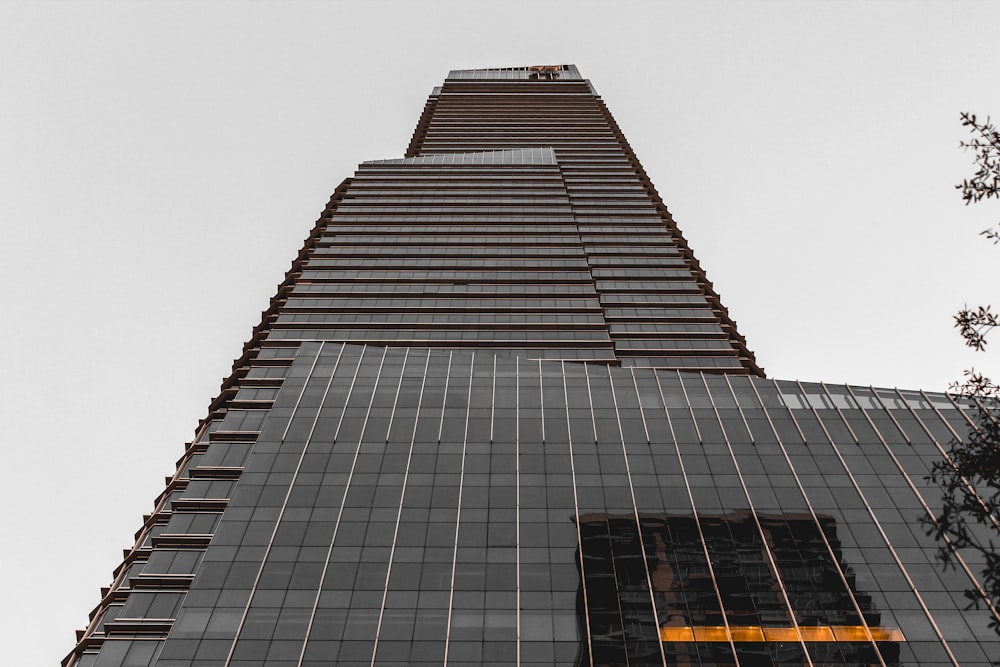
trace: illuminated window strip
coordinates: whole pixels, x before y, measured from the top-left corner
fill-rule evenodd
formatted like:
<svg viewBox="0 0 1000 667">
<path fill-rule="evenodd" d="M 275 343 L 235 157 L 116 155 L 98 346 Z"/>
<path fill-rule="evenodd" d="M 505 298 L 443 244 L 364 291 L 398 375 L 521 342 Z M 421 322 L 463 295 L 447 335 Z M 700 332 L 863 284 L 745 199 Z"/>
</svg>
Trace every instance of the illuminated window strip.
<svg viewBox="0 0 1000 667">
<path fill-rule="evenodd" d="M 877 642 L 902 642 L 907 640 L 898 628 L 874 627 L 866 628 L 860 625 L 844 626 L 800 626 L 782 627 L 736 626 L 731 625 L 728 629 L 724 626 L 687 626 L 661 627 L 659 634 L 662 642 L 684 643 L 697 642 L 720 642 L 753 643 L 776 642 L 810 642 L 817 643 L 840 642 L 869 642 L 867 631 L 870 630 L 872 639 Z"/>
</svg>

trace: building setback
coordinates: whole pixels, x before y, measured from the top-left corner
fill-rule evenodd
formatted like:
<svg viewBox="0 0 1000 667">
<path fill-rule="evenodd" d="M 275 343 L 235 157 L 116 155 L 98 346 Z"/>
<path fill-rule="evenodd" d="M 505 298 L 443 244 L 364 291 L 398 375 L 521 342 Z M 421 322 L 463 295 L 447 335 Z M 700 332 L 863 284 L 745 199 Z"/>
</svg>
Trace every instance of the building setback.
<svg viewBox="0 0 1000 667">
<path fill-rule="evenodd" d="M 942 394 L 766 379 L 595 88 L 570 65 L 454 71 L 429 98 L 404 158 L 368 161 L 338 187 L 143 525 L 64 665 L 68 667 L 276 667 L 444 665 L 985 665 L 1000 655 L 993 608 L 966 612 L 965 590 L 980 591 L 977 559 L 956 552 L 957 567 L 942 571 L 920 518 L 935 516 L 942 492 L 924 478 L 952 444 L 977 428 L 982 406 Z"/>
</svg>

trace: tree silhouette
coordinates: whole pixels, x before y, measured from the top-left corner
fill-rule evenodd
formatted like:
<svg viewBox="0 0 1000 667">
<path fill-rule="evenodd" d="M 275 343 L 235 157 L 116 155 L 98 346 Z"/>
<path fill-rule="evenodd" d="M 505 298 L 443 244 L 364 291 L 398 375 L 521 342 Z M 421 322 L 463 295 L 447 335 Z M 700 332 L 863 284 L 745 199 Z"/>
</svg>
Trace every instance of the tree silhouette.
<svg viewBox="0 0 1000 667">
<path fill-rule="evenodd" d="M 971 608 L 987 607 L 993 613 L 989 625 L 1000 634 L 996 613 L 1000 606 L 1000 554 L 997 542 L 1000 538 L 1000 525 L 996 512 L 1000 505 L 1000 421 L 995 399 L 975 400 L 979 412 L 966 440 L 953 442 L 944 458 L 933 463 L 928 479 L 943 489 L 942 508 L 935 518 L 920 517 L 928 533 L 941 543 L 937 551 L 937 558 L 946 568 L 958 566 L 955 557 L 957 551 L 971 551 L 977 553 L 983 564 L 980 573 L 981 588 L 974 585 L 964 592 Z M 996 396 L 996 386 L 992 390 Z"/>
<path fill-rule="evenodd" d="M 979 202 L 985 199 L 1000 199 L 1000 134 L 988 116 L 985 122 L 979 122 L 975 114 L 964 112 L 960 114 L 963 127 L 968 127 L 972 136 L 972 140 L 960 142 L 960 147 L 968 151 L 974 151 L 977 170 L 971 179 L 964 179 L 962 183 L 954 186 L 961 191 L 963 200 L 966 205 Z M 1000 231 L 992 228 L 979 232 L 995 243 L 1000 242 Z"/>
<path fill-rule="evenodd" d="M 976 173 L 955 187 L 959 190 L 966 205 L 992 199 L 1000 199 L 1000 134 L 988 116 L 985 122 L 980 122 L 974 114 L 964 112 L 960 114 L 962 126 L 968 128 L 973 138 L 960 142 L 960 147 L 975 154 Z M 987 343 L 987 335 L 1000 325 L 1000 315 L 992 312 L 990 305 L 971 308 L 966 306 L 953 317 L 967 346 L 983 352 Z M 965 372 L 965 381 L 951 384 L 951 390 L 962 395 L 996 398 L 998 386 L 972 368 Z M 1000 228 L 988 228 L 979 233 L 995 244 L 1000 242 Z"/>
<path fill-rule="evenodd" d="M 921 517 L 927 532 L 940 542 L 936 557 L 946 567 L 957 566 L 956 554 L 961 551 L 974 553 L 982 563 L 980 586 L 974 585 L 964 592 L 973 608 L 988 607 L 991 614 L 990 627 L 1000 633 L 1000 623 L 997 612 L 1000 607 L 1000 467 L 1000 386 L 974 368 L 964 371 L 964 381 L 951 383 L 950 390 L 978 412 L 965 441 L 954 441 L 943 458 L 932 465 L 928 480 L 939 485 L 943 491 L 941 510 L 936 517 Z M 961 148 L 974 152 L 977 172 L 957 186 L 966 205 L 990 199 L 1000 199 L 1000 134 L 988 118 L 981 123 L 974 114 L 961 113 L 962 126 L 968 128 L 973 138 L 960 143 Z M 980 351 L 985 350 L 988 334 L 1000 325 L 1000 316 L 988 306 L 965 307 L 953 318 L 966 345 Z M 995 244 L 1000 242 L 1000 230 L 992 227 L 979 233 Z"/>
</svg>

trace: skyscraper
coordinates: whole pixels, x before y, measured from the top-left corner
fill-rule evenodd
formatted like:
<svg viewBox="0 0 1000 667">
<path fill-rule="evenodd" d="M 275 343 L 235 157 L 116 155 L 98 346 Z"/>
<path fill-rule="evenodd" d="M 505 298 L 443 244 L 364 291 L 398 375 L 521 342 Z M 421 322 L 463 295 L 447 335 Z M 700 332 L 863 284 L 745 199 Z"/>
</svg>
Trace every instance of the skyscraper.
<svg viewBox="0 0 1000 667">
<path fill-rule="evenodd" d="M 1000 652 L 987 612 L 964 613 L 963 590 L 980 590 L 974 559 L 956 552 L 957 568 L 942 571 L 919 519 L 933 516 L 940 492 L 923 478 L 952 442 L 977 428 L 977 405 L 938 393 L 767 380 L 596 90 L 572 65 L 455 71 L 431 93 L 404 158 L 368 161 L 338 187 L 146 520 L 66 664 L 78 667 L 317 667 L 321 665 L 765 665 L 770 664 L 985 665 Z"/>
</svg>

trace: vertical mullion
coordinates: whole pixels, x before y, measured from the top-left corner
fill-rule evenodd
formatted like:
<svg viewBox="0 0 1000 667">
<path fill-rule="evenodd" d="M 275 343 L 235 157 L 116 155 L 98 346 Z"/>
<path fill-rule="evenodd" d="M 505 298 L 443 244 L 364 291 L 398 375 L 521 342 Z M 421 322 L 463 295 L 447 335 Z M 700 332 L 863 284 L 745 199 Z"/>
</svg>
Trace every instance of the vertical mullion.
<svg viewBox="0 0 1000 667">
<path fill-rule="evenodd" d="M 347 496 L 350 490 L 361 446 L 361 435 L 358 442 L 344 488 L 330 540 L 329 546 L 325 555 L 323 568 L 311 609 L 306 631 L 298 660 L 298 666 L 302 665 L 325 582 L 327 570 L 329 566 L 344 511 Z M 350 401 L 367 346 L 364 346 L 345 398 L 341 421 Z M 373 385 L 372 396 L 374 396 L 375 387 Z M 383 351 L 383 362 L 385 357 L 385 351 Z M 336 363 L 339 367 L 340 357 Z"/>
<path fill-rule="evenodd" d="M 807 664 L 811 667 L 813 663 L 807 647 L 798 629 L 798 622 L 784 583 L 756 510 L 753 500 L 744 478 L 724 424 L 719 413 L 704 373 L 699 373 L 714 413 L 719 424 L 738 479 L 747 501 L 750 514 L 761 538 L 762 548 L 778 588 L 790 621 L 796 629 L 796 634 Z"/>
<path fill-rule="evenodd" d="M 647 446 L 650 444 L 650 439 L 649 432 L 645 416 L 645 412 L 642 403 L 642 399 L 638 387 L 634 367 L 630 367 L 629 369 L 632 379 L 636 395 L 639 411 L 643 426 Z"/>
<path fill-rule="evenodd" d="M 445 647 L 443 661 L 443 666 L 446 667 L 448 663 L 450 643 L 454 606 L 454 596 L 458 549 L 458 541 L 461 522 L 462 502 L 464 487 L 464 478 L 468 436 L 468 429 L 475 364 L 475 351 L 473 351 L 470 360 L 469 386 L 468 391 L 462 449 L 458 500 L 457 504 L 452 563 L 449 588 L 449 602 L 446 629 Z"/>
<path fill-rule="evenodd" d="M 832 444 L 834 441 L 826 426 L 815 407 L 810 400 L 807 393 L 799 380 L 794 381 L 802 396 L 804 403 L 812 413 L 828 441 Z M 855 437 L 855 441 L 857 445 L 857 440 Z"/>
<path fill-rule="evenodd" d="M 301 389 L 297 397 L 281 437 L 281 443 L 283 443 L 288 434 L 292 422 L 298 411 L 301 400 L 307 389 L 309 382 L 322 354 L 325 344 L 324 342 L 321 342 L 319 347 L 310 367 L 309 372 L 304 381 Z M 341 354 L 345 345 L 341 344 Z"/>
<path fill-rule="evenodd" d="M 872 429 L 884 446 L 888 447 L 888 444 L 883 435 L 875 423 L 868 414 L 866 409 L 858 399 L 857 396 L 848 384 L 844 386 L 851 395 L 853 400 L 857 403 L 860 411 Z M 906 437 L 904 432 L 903 434 L 904 438 Z"/>
<path fill-rule="evenodd" d="M 903 437 L 907 445 L 912 446 L 912 441 L 907 432 L 903 428 L 891 411 L 886 405 L 873 386 L 868 387 L 872 396 L 877 402 L 899 431 Z"/>
<path fill-rule="evenodd" d="M 520 536 L 520 463 L 519 459 L 520 451 L 519 443 L 520 411 L 520 376 L 519 357 L 515 357 L 515 468 L 515 563 L 516 575 L 515 579 L 516 591 L 515 619 L 516 625 L 516 663 L 519 667 L 521 663 L 521 577 L 520 554 L 521 541 Z"/>
<path fill-rule="evenodd" d="M 680 471 L 683 478 L 693 517 L 709 573 L 719 609 L 721 618 L 723 622 L 735 665 L 739 667 L 740 663 L 731 631 L 726 610 L 712 563 L 712 557 L 705 538 L 694 497 L 686 471 L 680 446 L 677 438 L 673 437 L 674 445 Z M 662 402 L 670 425 L 669 414 L 669 408 L 663 394 L 662 387 L 657 370 L 653 370 Z M 677 371 L 679 381 L 681 374 Z M 690 409 L 690 401 L 688 405 Z"/>
<path fill-rule="evenodd" d="M 355 369 L 348 394 L 348 398 L 344 400 L 344 405 L 342 410 L 332 439 L 335 444 L 337 440 L 343 423 L 349 403 L 349 399 L 353 392 L 361 366 L 364 360 L 364 356 L 368 349 L 367 345 L 364 345 L 359 356 L 358 363 Z M 380 369 L 385 357 L 385 348 L 383 352 L 382 362 L 380 362 Z M 374 397 L 374 388 L 372 395 Z"/>
<path fill-rule="evenodd" d="M 985 602 L 991 613 L 998 622 L 1000 622 L 1000 613 L 955 545 L 947 534 L 941 535 L 952 554 Z M 935 526 L 939 525 L 937 517 L 932 510 L 896 455 L 886 441 L 879 435 L 883 447 L 903 477 L 911 491 L 920 503 L 929 519 Z"/>
<path fill-rule="evenodd" d="M 837 405 L 832 395 L 824 382 L 820 382 L 820 387 L 823 389 L 841 420 L 851 435 L 855 443 L 856 444 L 860 445 L 860 440 L 848 421 L 842 411 Z"/>
<path fill-rule="evenodd" d="M 398 400 L 404 380 L 410 348 L 405 348 L 403 362 L 401 368 L 399 383 L 396 390 L 386 430 L 385 444 L 388 444 L 398 402 Z"/>
<path fill-rule="evenodd" d="M 787 401 L 784 398 L 781 389 L 776 380 L 772 379 L 770 381 L 773 385 L 787 412 L 790 418 L 801 438 L 803 443 L 808 445 L 808 441 L 799 423 Z"/>
<path fill-rule="evenodd" d="M 249 595 L 224 663 L 224 667 L 229 667 L 237 644 L 244 627 L 254 597 L 283 516 L 306 451 L 314 429 L 334 375 L 332 371 L 326 387 L 326 392 L 321 400 L 316 412 L 309 434 L 306 438 L 286 493 L 276 518 L 259 566 L 254 578 Z M 318 350 L 307 375 L 282 435 L 281 442 L 283 444 L 293 421 L 298 411 L 301 400 L 307 389 L 316 367 L 322 355 L 325 343 L 321 342 Z M 344 348 L 343 343 L 339 352 L 342 353 Z"/>
<path fill-rule="evenodd" d="M 574 516 L 578 542 L 578 557 L 580 572 L 580 583 L 584 606 L 584 617 L 587 635 L 588 659 L 590 667 L 594 667 L 593 652 L 590 622 L 590 609 L 587 591 L 584 563 L 583 545 L 580 525 L 579 502 L 575 471 L 575 464 L 573 456 L 572 430 L 569 407 L 568 392 L 565 371 L 565 361 L 560 361 L 560 365 L 564 395 L 564 407 L 567 425 L 567 440 L 569 448 L 569 456 L 571 477 L 573 489 L 574 511 Z"/>
<path fill-rule="evenodd" d="M 965 421 L 978 433 L 982 432 L 978 424 L 968 416 L 965 409 L 958 403 L 952 395 L 946 393 L 945 395 Z"/>
<path fill-rule="evenodd" d="M 490 443 L 492 446 L 494 439 L 495 412 L 496 392 L 496 373 L 497 357 L 494 353 L 493 358 L 493 367 L 491 387 L 490 421 Z"/>
<path fill-rule="evenodd" d="M 733 388 L 728 374 L 724 374 L 725 381 L 734 400 L 734 402 L 743 422 L 749 437 L 751 444 L 756 445 L 755 436 L 748 423 L 746 417 L 739 400 Z M 716 412 L 718 414 L 717 409 Z"/>
<path fill-rule="evenodd" d="M 796 471 L 785 446 L 768 412 L 767 407 L 756 387 L 752 379 L 750 383 L 775 436 L 777 442 L 790 472 L 814 522 L 837 572 L 842 584 L 850 599 L 855 612 L 866 631 L 869 640 L 882 667 L 887 666 L 871 633 L 870 628 L 858 601 L 855 592 L 851 587 L 835 551 L 828 538 L 825 531 L 807 494 L 804 486 Z"/>
<path fill-rule="evenodd" d="M 989 511 L 988 507 L 981 497 L 979 493 L 967 478 L 962 478 L 966 487 L 976 498 L 981 507 L 986 510 L 991 522 L 995 528 L 1000 529 L 1000 522 L 997 517 L 995 511 Z M 961 442 L 964 439 L 953 429 L 944 416 L 934 405 L 922 390 L 920 392 L 939 418 L 953 435 L 957 441 Z M 945 450 L 942 444 L 938 441 L 936 437 L 928 431 L 932 441 L 943 457 L 953 466 L 952 458 Z M 977 433 L 982 434 L 982 432 L 977 425 L 973 424 L 973 427 Z"/>
<path fill-rule="evenodd" d="M 452 363 L 454 351 L 449 351 L 448 358 L 448 362 L 445 379 L 445 383 L 443 393 L 441 412 L 439 422 L 439 426 L 437 438 L 437 443 L 440 444 L 442 435 L 444 421 L 444 417 L 447 404 L 448 391 L 449 387 Z"/>
<path fill-rule="evenodd" d="M 985 407 L 979 397 L 973 397 L 977 405 L 983 414 L 984 414 L 994 423 L 1000 423 L 1000 418 L 994 415 L 993 411 Z"/>
<path fill-rule="evenodd" d="M 960 666 L 944 636 L 902 561 L 885 532 L 879 520 L 867 499 L 861 487 L 833 439 L 829 435 L 818 414 L 817 418 L 828 438 L 832 448 L 853 486 L 864 504 L 866 510 L 899 569 L 917 600 L 921 608 L 950 659 L 956 667 Z M 884 409 L 888 413 L 888 409 L 883 404 Z"/>
<path fill-rule="evenodd" d="M 545 429 L 545 409 L 544 398 L 542 361 L 539 357 L 538 362 L 539 392 L 541 428 L 541 439 L 543 446 L 546 440 Z"/>
<path fill-rule="evenodd" d="M 422 397 L 428 370 L 431 350 L 427 347 L 427 351 L 421 384 L 420 394 L 414 415 L 414 427 L 411 433 L 411 439 L 402 484 L 392 540 L 383 588 L 383 592 L 376 629 L 374 644 L 372 650 L 371 667 L 375 665 L 381 630 L 384 617 L 385 606 L 387 599 L 392 568 L 409 475 L 416 432 L 416 425 L 419 418 Z M 402 385 L 406 379 L 406 365 L 410 348 L 406 348 L 404 359 L 393 407 L 393 416 L 395 411 Z M 391 429 L 392 422 L 390 418 L 389 430 Z M 387 429 L 387 443 L 389 431 Z"/>
<path fill-rule="evenodd" d="M 678 381 L 685 399 L 685 403 L 687 407 L 698 438 L 699 444 L 704 444 L 703 437 L 689 397 L 684 386 L 684 385 L 680 370 L 676 371 Z M 728 621 L 727 623 L 727 633 L 728 631 Z M 664 404 L 666 407 L 666 403 L 664 400 Z"/>
<path fill-rule="evenodd" d="M 598 444 L 598 435 L 596 427 L 596 419 L 595 417 L 588 368 L 590 364 L 583 364 L 588 400 L 588 407 L 590 412 L 592 428 L 594 437 L 594 445 Z M 568 402 L 567 404 L 567 410 L 568 408 Z"/>
<path fill-rule="evenodd" d="M 902 402 L 906 408 L 915 419 L 920 427 L 928 436 L 932 442 L 937 443 L 937 440 L 934 435 L 930 431 L 924 422 L 910 404 L 908 400 L 901 393 L 898 388 L 894 388 L 893 390 Z"/>
<path fill-rule="evenodd" d="M 657 644 L 664 667 L 666 667 L 666 657 L 662 641 L 659 636 L 660 624 L 652 584 L 652 580 L 643 539 L 641 523 L 632 480 L 626 444 L 619 414 L 617 398 L 610 366 L 608 366 L 608 377 L 619 430 L 625 467 L 636 526 L 639 544 L 651 607 L 655 624 L 657 629 Z M 637 403 L 640 399 L 637 390 L 636 395 Z"/>
<path fill-rule="evenodd" d="M 939 409 L 923 390 L 918 390 L 921 395 L 945 426 L 952 434 L 955 439 L 961 441 L 962 437 L 957 432 Z M 960 414 L 964 417 L 965 415 L 959 409 Z M 936 440 L 932 435 L 932 439 Z"/>
<path fill-rule="evenodd" d="M 922 429 L 928 436 L 935 447 L 944 459 L 953 467 L 956 467 L 952 458 L 929 429 L 899 390 L 895 389 L 896 393 L 906 406 L 909 411 L 918 422 Z M 967 478 L 963 476 L 961 479 L 968 492 L 977 499 L 978 503 L 985 509 L 988 509 L 978 492 Z M 938 411 L 938 415 L 945 424 L 956 439 L 961 441 L 962 439 L 947 423 Z M 998 526 L 997 519 L 992 513 L 987 510 L 987 514 L 996 528 Z"/>
</svg>

